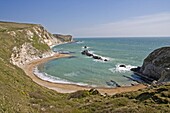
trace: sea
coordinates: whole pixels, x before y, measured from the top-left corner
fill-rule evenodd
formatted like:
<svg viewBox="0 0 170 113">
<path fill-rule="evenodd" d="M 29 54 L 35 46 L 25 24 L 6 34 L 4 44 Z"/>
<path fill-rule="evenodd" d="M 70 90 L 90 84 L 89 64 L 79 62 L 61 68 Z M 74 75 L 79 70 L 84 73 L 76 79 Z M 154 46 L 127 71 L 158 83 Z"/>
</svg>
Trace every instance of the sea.
<svg viewBox="0 0 170 113">
<path fill-rule="evenodd" d="M 170 38 L 159 37 L 155 38 L 150 38 L 152 37 L 146 38 L 134 38 L 136 37 L 130 38 L 106 38 L 74 38 L 75 42 L 54 46 L 52 49 L 53 51 L 61 53 L 70 54 L 70 57 L 51 60 L 47 62 L 36 67 L 34 73 L 39 77 L 44 80 L 55 83 L 72 84 L 84 86 L 95 87 L 115 87 L 115 83 L 121 86 L 129 86 L 133 84 L 138 84 L 137 82 L 128 78 L 128 77 L 132 77 L 136 79 L 141 79 L 136 76 L 129 70 L 138 66 L 142 66 L 143 60 L 147 57 L 149 53 L 158 48 L 166 46 L 170 46 Z M 103 59 L 95 59 L 91 57 L 82 54 L 81 52 L 85 50 L 89 50 L 87 51 L 95 56 L 99 56 Z M 108 61 L 104 61 L 105 58 Z M 123 64 L 125 66 L 119 66 Z"/>
</svg>

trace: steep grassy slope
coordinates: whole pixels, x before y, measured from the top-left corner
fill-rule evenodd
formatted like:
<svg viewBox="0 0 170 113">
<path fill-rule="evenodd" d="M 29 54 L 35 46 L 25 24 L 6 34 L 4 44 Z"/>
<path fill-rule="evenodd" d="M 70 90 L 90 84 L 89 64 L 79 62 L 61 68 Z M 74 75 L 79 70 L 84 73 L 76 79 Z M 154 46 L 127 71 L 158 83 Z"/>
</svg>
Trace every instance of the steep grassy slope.
<svg viewBox="0 0 170 113">
<path fill-rule="evenodd" d="M 48 46 L 37 41 L 38 35 L 36 39 L 30 40 L 28 38 L 23 32 L 15 36 L 15 37 L 8 33 L 9 30 L 14 31 L 21 29 L 26 29 L 30 28 L 30 31 L 32 26 L 37 26 L 30 24 L 18 24 L 12 25 L 15 23 L 4 23 L 7 29 L 2 31 L 2 22 L 0 25 L 0 112 L 5 113 L 34 113 L 38 112 L 53 113 L 59 112 L 68 113 L 70 112 L 75 113 L 81 112 L 92 113 L 96 112 L 97 113 L 111 112 L 120 113 L 125 113 L 123 112 L 129 113 L 133 112 L 134 113 L 161 113 L 165 113 L 170 111 L 170 85 L 166 85 L 129 93 L 119 94 L 112 96 L 101 96 L 98 92 L 94 90 L 88 91 L 80 91 L 70 94 L 61 94 L 56 92 L 40 86 L 34 83 L 31 79 L 27 77 L 23 70 L 16 66 L 10 63 L 10 59 L 12 52 L 13 46 L 19 46 L 26 42 L 30 42 L 38 49 L 42 52 L 48 51 L 49 50 Z M 43 45 L 45 49 L 40 50 Z"/>
</svg>

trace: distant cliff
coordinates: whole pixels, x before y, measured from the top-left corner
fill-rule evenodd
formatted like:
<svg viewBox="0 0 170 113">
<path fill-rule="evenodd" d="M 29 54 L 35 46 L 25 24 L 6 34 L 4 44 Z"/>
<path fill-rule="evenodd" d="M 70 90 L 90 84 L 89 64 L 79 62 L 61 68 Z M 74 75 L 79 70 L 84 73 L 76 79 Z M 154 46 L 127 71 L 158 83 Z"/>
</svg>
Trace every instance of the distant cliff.
<svg viewBox="0 0 170 113">
<path fill-rule="evenodd" d="M 158 81 L 159 82 L 165 82 L 170 81 L 170 47 L 163 47 L 155 50 L 151 53 L 145 58 L 142 66 L 140 70 L 140 72 L 144 75 L 154 79 Z"/>
<path fill-rule="evenodd" d="M 57 38 L 59 41 L 64 42 L 69 42 L 73 41 L 73 39 L 71 35 L 65 35 L 57 34 L 53 34 L 53 36 Z"/>
<path fill-rule="evenodd" d="M 43 26 L 35 24 L 26 24 L 20 23 L 4 22 L 0 22 L 0 33 L 1 37 L 6 37 L 11 38 L 11 40 L 15 43 L 10 46 L 12 51 L 11 50 L 10 61 L 11 63 L 20 67 L 26 63 L 31 61 L 31 60 L 45 57 L 50 56 L 54 54 L 50 49 L 50 47 L 55 45 L 67 42 L 72 41 L 72 36 L 70 35 L 54 35 L 48 32 Z"/>
</svg>

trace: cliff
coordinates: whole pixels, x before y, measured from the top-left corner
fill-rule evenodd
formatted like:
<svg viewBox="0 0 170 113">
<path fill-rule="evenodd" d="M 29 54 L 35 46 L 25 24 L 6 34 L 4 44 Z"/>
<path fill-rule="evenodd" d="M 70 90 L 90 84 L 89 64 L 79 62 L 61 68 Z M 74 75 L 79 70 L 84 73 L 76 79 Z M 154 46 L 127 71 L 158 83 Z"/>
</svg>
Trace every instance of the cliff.
<svg viewBox="0 0 170 113">
<path fill-rule="evenodd" d="M 1 35 L 10 38 L 14 41 L 15 44 L 11 45 L 11 49 L 12 51 L 11 55 L 10 60 L 11 63 L 20 67 L 26 63 L 30 62 L 31 60 L 45 57 L 50 56 L 54 54 L 50 49 L 50 47 L 59 44 L 64 43 L 70 41 L 72 41 L 72 36 L 70 35 L 65 36 L 63 35 L 59 35 L 55 36 L 48 32 L 43 26 L 34 24 L 24 24 L 16 23 L 0 22 L 0 27 Z M 19 39 L 19 43 L 18 41 Z"/>
<path fill-rule="evenodd" d="M 72 36 L 70 35 L 65 35 L 57 34 L 53 34 L 53 36 L 57 38 L 59 41 L 64 42 L 69 42 L 73 41 Z"/>
<path fill-rule="evenodd" d="M 154 79 L 158 81 L 159 82 L 166 82 L 170 81 L 170 47 L 163 47 L 155 50 L 151 53 L 145 58 L 142 66 L 140 70 L 140 74 L 141 73 L 146 76 Z"/>
</svg>

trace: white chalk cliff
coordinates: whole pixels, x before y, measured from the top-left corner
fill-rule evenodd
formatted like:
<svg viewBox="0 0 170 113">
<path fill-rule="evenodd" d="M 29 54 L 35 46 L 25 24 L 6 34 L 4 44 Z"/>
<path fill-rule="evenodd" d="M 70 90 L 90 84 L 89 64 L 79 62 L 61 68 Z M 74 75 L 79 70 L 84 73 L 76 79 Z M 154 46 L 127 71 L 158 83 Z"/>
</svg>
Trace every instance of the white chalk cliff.
<svg viewBox="0 0 170 113">
<path fill-rule="evenodd" d="M 59 39 L 58 37 L 57 39 L 57 35 L 54 35 L 48 32 L 43 26 L 39 25 L 32 25 L 34 26 L 24 28 L 22 29 L 12 30 L 7 32 L 9 36 L 13 37 L 11 38 L 16 38 L 20 37 L 24 38 L 25 42 L 20 44 L 14 47 L 13 47 L 11 56 L 10 61 L 11 63 L 20 67 L 21 67 L 26 63 L 30 62 L 32 60 L 46 57 L 51 56 L 55 53 L 51 51 L 50 47 L 54 46 L 55 45 L 63 43 L 72 41 L 72 37 L 73 36 L 69 35 L 69 39 L 68 40 L 68 35 L 60 35 Z M 66 41 L 65 39 L 66 37 Z"/>
</svg>

